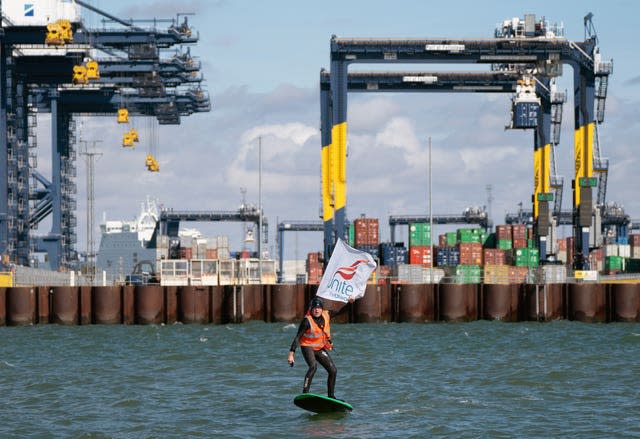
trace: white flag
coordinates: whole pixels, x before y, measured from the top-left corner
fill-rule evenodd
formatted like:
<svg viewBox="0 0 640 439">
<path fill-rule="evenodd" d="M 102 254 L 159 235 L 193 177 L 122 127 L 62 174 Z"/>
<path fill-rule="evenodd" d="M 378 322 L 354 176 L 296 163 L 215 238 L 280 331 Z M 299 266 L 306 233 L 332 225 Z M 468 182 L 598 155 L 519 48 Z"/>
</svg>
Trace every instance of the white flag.
<svg viewBox="0 0 640 439">
<path fill-rule="evenodd" d="M 317 296 L 335 301 L 348 302 L 351 295 L 355 300 L 364 296 L 367 282 L 372 272 L 378 266 L 370 254 L 364 251 L 358 250 L 351 247 L 346 244 L 339 238 L 318 288 Z"/>
</svg>

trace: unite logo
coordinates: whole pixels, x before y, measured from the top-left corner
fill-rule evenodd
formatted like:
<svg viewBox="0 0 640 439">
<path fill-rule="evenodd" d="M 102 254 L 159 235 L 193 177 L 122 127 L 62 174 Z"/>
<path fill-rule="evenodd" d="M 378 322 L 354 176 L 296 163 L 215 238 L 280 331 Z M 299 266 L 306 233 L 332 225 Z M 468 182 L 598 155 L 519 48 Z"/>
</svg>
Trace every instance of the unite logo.
<svg viewBox="0 0 640 439">
<path fill-rule="evenodd" d="M 348 282 L 353 278 L 357 271 L 358 267 L 362 264 L 366 264 L 368 262 L 365 260 L 358 260 L 349 266 L 343 267 L 338 268 L 335 272 L 333 277 L 330 282 L 328 288 L 342 294 L 350 295 L 354 290 L 353 286 Z M 338 279 L 338 276 L 342 278 L 342 280 Z"/>
</svg>

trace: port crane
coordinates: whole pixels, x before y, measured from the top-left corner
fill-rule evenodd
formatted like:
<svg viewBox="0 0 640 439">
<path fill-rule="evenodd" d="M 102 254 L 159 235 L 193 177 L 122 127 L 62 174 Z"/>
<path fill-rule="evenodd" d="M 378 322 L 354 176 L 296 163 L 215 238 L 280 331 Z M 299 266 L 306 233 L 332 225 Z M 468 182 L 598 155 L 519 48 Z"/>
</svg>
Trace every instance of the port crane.
<svg viewBox="0 0 640 439">
<path fill-rule="evenodd" d="M 322 221 L 284 220 L 286 221 L 279 222 L 277 226 L 277 240 L 279 259 L 278 282 L 283 282 L 284 278 L 284 233 L 292 231 L 296 232 L 301 231 L 320 232 L 324 230 L 324 225 Z"/>
<path fill-rule="evenodd" d="M 431 216 L 425 215 L 393 215 L 389 217 L 390 237 L 392 244 L 396 244 L 395 233 L 395 227 L 398 225 L 408 225 L 414 223 L 429 223 L 431 220 L 433 224 L 477 224 L 486 229 L 489 225 L 489 219 L 485 208 L 468 208 L 460 214 L 435 214 Z"/>
<path fill-rule="evenodd" d="M 149 247 L 157 247 L 158 236 L 168 236 L 169 244 L 170 259 L 172 258 L 171 253 L 179 247 L 179 241 L 178 234 L 181 222 L 253 222 L 256 226 L 257 232 L 257 239 L 261 242 L 266 244 L 268 241 L 268 221 L 262 212 L 262 220 L 261 213 L 258 208 L 253 206 L 244 205 L 236 211 L 194 211 L 184 210 L 162 209 L 160 213 L 159 220 L 149 243 Z M 261 223 L 262 225 L 262 230 L 259 229 Z"/>
<path fill-rule="evenodd" d="M 53 269 L 71 269 L 77 260 L 76 244 L 75 125 L 73 114 L 80 113 L 94 115 L 115 114 L 124 95 L 131 113 L 156 117 L 160 123 L 177 124 L 182 116 L 210 110 L 209 97 L 200 85 L 199 65 L 186 52 L 165 61 L 160 55 L 161 51 L 176 46 L 196 44 L 199 38 L 189 27 L 186 21 L 170 20 L 166 26 L 158 26 L 159 22 L 152 22 L 154 27 L 142 27 L 133 22 L 119 19 L 83 1 L 61 2 L 47 17 L 38 15 L 46 8 L 38 8 L 33 17 L 8 16 L 6 11 L 17 12 L 8 5 L 2 7 L 2 31 L 0 35 L 0 132 L 0 149 L 5 160 L 0 160 L 0 252 L 6 260 L 28 266 L 32 251 L 46 251 Z M 50 181 L 37 169 L 36 134 L 38 112 L 52 112 L 52 176 Z M 122 25 L 119 29 L 87 29 L 81 21 L 79 6 L 92 10 Z M 48 216 L 52 221 L 51 232 L 42 236 L 32 236 L 31 231 Z M 97 53 L 109 54 L 101 59 Z M 99 67 L 104 58 L 104 68 Z"/>
<path fill-rule="evenodd" d="M 592 154 L 596 116 L 594 112 L 596 82 L 605 83 L 612 70 L 612 62 L 602 62 L 596 38 L 592 35 L 586 35 L 583 42 L 575 42 L 543 30 L 547 27 L 535 22 L 535 16 L 527 13 L 524 20 L 503 37 L 491 40 L 465 39 L 397 39 L 339 38 L 333 35 L 330 42 L 331 60 L 330 73 L 332 116 L 330 129 L 322 129 L 323 219 L 325 223 L 325 254 L 333 245 L 337 237 L 345 237 L 346 205 L 346 165 L 348 67 L 356 63 L 450 63 L 535 65 L 547 76 L 558 75 L 563 64 L 569 64 L 573 69 L 575 118 L 574 141 L 575 175 L 573 182 L 574 228 L 574 269 L 588 269 L 589 233 L 592 205 L 592 189 L 595 185 Z M 321 107 L 327 104 L 321 96 Z"/>
<path fill-rule="evenodd" d="M 556 176 L 556 171 L 549 175 L 548 157 L 552 160 L 552 169 L 556 168 L 552 149 L 545 145 L 550 137 L 553 128 L 554 147 L 559 141 L 559 130 L 564 94 L 556 92 L 554 82 L 546 77 L 536 78 L 529 75 L 526 89 L 522 84 L 523 72 L 511 66 L 494 66 L 493 70 L 488 72 L 348 72 L 348 92 L 471 92 L 514 93 L 511 128 L 534 129 L 534 193 L 533 197 L 534 205 L 544 212 L 535 221 L 540 239 L 541 254 L 546 254 L 546 239 L 549 227 L 549 214 L 548 203 L 554 196 L 548 191 L 553 187 L 561 196 L 563 179 Z M 323 133 L 330 131 L 332 113 L 330 73 L 323 69 L 320 74 L 321 92 L 321 124 Z M 469 223 L 455 215 L 450 218 L 450 223 Z M 518 110 L 518 105 L 526 105 L 525 109 L 533 114 L 524 116 Z M 535 102 L 534 112 L 531 111 L 531 102 Z M 330 177 L 325 175 L 322 181 L 327 181 Z M 325 255 L 329 254 L 325 248 Z"/>
</svg>

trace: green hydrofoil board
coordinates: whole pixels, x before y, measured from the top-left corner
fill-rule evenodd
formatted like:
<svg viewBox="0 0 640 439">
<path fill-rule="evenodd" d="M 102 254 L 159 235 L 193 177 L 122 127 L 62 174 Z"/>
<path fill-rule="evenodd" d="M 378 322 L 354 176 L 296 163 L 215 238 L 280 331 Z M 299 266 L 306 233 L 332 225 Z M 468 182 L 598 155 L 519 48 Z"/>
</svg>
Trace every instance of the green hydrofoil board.
<svg viewBox="0 0 640 439">
<path fill-rule="evenodd" d="M 353 408 L 351 405 L 344 401 L 332 398 L 326 396 L 309 393 L 298 394 L 294 399 L 294 404 L 302 409 L 317 413 L 351 412 Z"/>
</svg>

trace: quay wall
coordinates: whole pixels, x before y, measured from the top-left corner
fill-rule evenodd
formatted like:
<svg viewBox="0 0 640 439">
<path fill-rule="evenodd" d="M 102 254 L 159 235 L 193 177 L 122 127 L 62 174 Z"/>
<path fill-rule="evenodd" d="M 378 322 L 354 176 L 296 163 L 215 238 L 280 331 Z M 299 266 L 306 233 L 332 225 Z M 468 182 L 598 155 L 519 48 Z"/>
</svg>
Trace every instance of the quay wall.
<svg viewBox="0 0 640 439">
<path fill-rule="evenodd" d="M 280 322 L 299 322 L 309 301 L 316 293 L 317 285 L 287 284 L 270 285 L 176 286 L 147 285 L 143 286 L 86 286 L 22 287 L 0 288 L 0 326 L 15 326 L 51 323 L 65 325 L 112 324 L 172 324 L 176 323 L 217 324 L 240 323 L 251 321 Z M 369 284 L 364 298 L 347 305 L 347 311 L 335 317 L 335 323 L 431 322 L 463 322 L 483 319 L 509 322 L 536 321 L 542 322 L 562 319 L 592 323 L 623 322 L 640 322 L 640 283 L 573 283 L 569 284 Z M 342 304 L 327 302 L 327 309 L 338 309 Z"/>
</svg>

